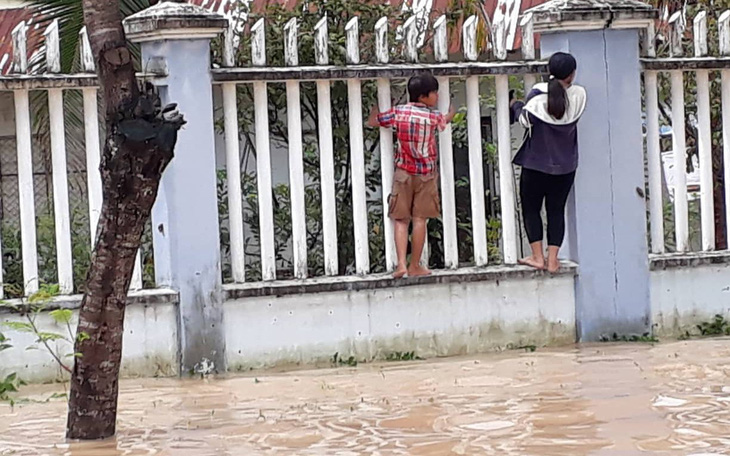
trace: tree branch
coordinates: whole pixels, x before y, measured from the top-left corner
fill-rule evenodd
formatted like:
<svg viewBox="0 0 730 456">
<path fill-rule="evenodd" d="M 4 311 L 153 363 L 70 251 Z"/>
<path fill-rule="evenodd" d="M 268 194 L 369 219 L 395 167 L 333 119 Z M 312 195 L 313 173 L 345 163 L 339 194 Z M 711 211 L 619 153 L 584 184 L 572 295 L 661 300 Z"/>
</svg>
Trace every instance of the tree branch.
<svg viewBox="0 0 730 456">
<path fill-rule="evenodd" d="M 66 366 L 56 353 L 51 348 L 47 342 L 42 336 L 35 323 L 34 319 L 30 317 L 30 313 L 25 313 L 26 317 L 34 333 L 38 336 L 38 340 L 41 341 L 47 350 L 58 364 L 60 368 L 61 368 L 71 375 L 72 371 L 68 366 Z"/>
</svg>

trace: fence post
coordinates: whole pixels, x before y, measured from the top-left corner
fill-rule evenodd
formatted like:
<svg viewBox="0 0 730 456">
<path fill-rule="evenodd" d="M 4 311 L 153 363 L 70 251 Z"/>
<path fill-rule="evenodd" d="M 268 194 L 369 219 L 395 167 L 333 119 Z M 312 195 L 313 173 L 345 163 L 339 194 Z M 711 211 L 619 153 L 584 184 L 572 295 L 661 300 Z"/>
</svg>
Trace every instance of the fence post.
<svg viewBox="0 0 730 456">
<path fill-rule="evenodd" d="M 179 290 L 179 316 L 180 366 L 182 374 L 201 368 L 225 371 L 225 341 L 223 327 L 221 270 L 216 171 L 212 87 L 210 71 L 210 42 L 229 25 L 223 16 L 192 5 L 168 1 L 159 3 L 126 19 L 124 23 L 127 36 L 130 40 L 141 44 L 143 68 L 151 64 L 166 69 L 167 76 L 156 81 L 163 103 L 177 102 L 188 123 L 180 132 L 173 161 L 165 172 L 152 216 L 157 284 Z"/>
<path fill-rule="evenodd" d="M 643 142 L 641 124 L 641 102 L 639 46 L 639 31 L 648 26 L 658 13 L 650 6 L 634 1 L 618 7 L 612 2 L 596 2 L 589 7 L 580 1 L 569 0 L 549 2 L 532 9 L 536 32 L 541 34 L 541 51 L 543 59 L 558 51 L 571 52 L 578 60 L 577 83 L 587 88 L 588 105 L 579 127 L 578 139 L 581 155 L 574 191 L 569 203 L 573 215 L 568 220 L 571 259 L 579 263 L 579 272 L 576 282 L 576 317 L 578 338 L 582 341 L 597 340 L 604 336 L 644 334 L 651 331 L 649 275 L 645 202 L 643 198 L 644 180 Z"/>
</svg>

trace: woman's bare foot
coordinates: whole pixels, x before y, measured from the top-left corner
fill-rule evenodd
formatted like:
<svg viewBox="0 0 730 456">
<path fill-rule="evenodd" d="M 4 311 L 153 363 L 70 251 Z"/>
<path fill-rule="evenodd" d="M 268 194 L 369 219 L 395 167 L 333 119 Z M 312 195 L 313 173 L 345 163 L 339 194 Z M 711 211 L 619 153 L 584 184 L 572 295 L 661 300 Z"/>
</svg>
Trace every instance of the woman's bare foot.
<svg viewBox="0 0 730 456">
<path fill-rule="evenodd" d="M 398 266 L 395 271 L 394 270 L 393 276 L 395 279 L 399 279 L 405 276 L 408 271 L 405 265 L 398 265 Z"/>
<path fill-rule="evenodd" d="M 411 277 L 427 276 L 431 274 L 431 271 L 428 269 L 419 265 L 417 266 L 413 266 L 408 269 L 408 276 Z"/>
<path fill-rule="evenodd" d="M 545 269 L 545 262 L 544 258 L 537 258 L 533 256 L 530 256 L 519 260 L 518 261 L 519 264 L 531 267 L 536 269 L 541 270 Z"/>
<path fill-rule="evenodd" d="M 560 268 L 560 262 L 558 258 L 556 257 L 549 257 L 548 260 L 547 265 L 547 269 L 549 273 L 554 274 L 558 272 Z"/>
</svg>

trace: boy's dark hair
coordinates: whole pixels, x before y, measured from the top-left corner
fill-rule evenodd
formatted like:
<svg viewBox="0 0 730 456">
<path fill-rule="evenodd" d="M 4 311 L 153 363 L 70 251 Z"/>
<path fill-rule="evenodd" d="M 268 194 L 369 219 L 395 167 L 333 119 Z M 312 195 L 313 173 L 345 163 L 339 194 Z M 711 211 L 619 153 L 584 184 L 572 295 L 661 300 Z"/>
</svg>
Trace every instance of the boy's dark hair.
<svg viewBox="0 0 730 456">
<path fill-rule="evenodd" d="M 432 92 L 438 91 L 439 85 L 437 79 L 430 73 L 423 73 L 410 78 L 408 82 L 408 90 L 410 102 L 414 103 L 419 101 L 421 97 L 427 97 Z"/>
</svg>

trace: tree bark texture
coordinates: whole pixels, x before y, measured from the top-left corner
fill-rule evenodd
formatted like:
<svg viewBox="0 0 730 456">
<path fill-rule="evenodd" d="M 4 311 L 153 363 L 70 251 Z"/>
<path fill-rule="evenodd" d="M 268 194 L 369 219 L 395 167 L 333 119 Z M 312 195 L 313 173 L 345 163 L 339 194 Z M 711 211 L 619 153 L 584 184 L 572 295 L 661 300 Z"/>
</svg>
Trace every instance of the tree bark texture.
<svg viewBox="0 0 730 456">
<path fill-rule="evenodd" d="M 84 16 L 106 107 L 107 134 L 101 160 L 101 170 L 104 199 L 90 268 L 86 281 L 86 293 L 82 301 L 79 319 L 75 363 L 71 378 L 67 431 L 67 439 L 101 439 L 115 434 L 119 374 L 126 299 L 143 230 L 155 201 L 162 173 L 171 160 L 178 130 L 185 123 L 173 104 L 161 109 L 158 96 L 151 84 L 140 90 L 124 34 L 118 1 L 83 0 Z"/>
<path fill-rule="evenodd" d="M 728 246 L 728 241 L 726 238 L 726 213 L 725 206 L 728 202 L 725 201 L 725 190 L 724 169 L 723 152 L 722 147 L 713 147 L 713 196 L 715 223 L 715 238 L 716 250 L 726 250 Z"/>
</svg>

